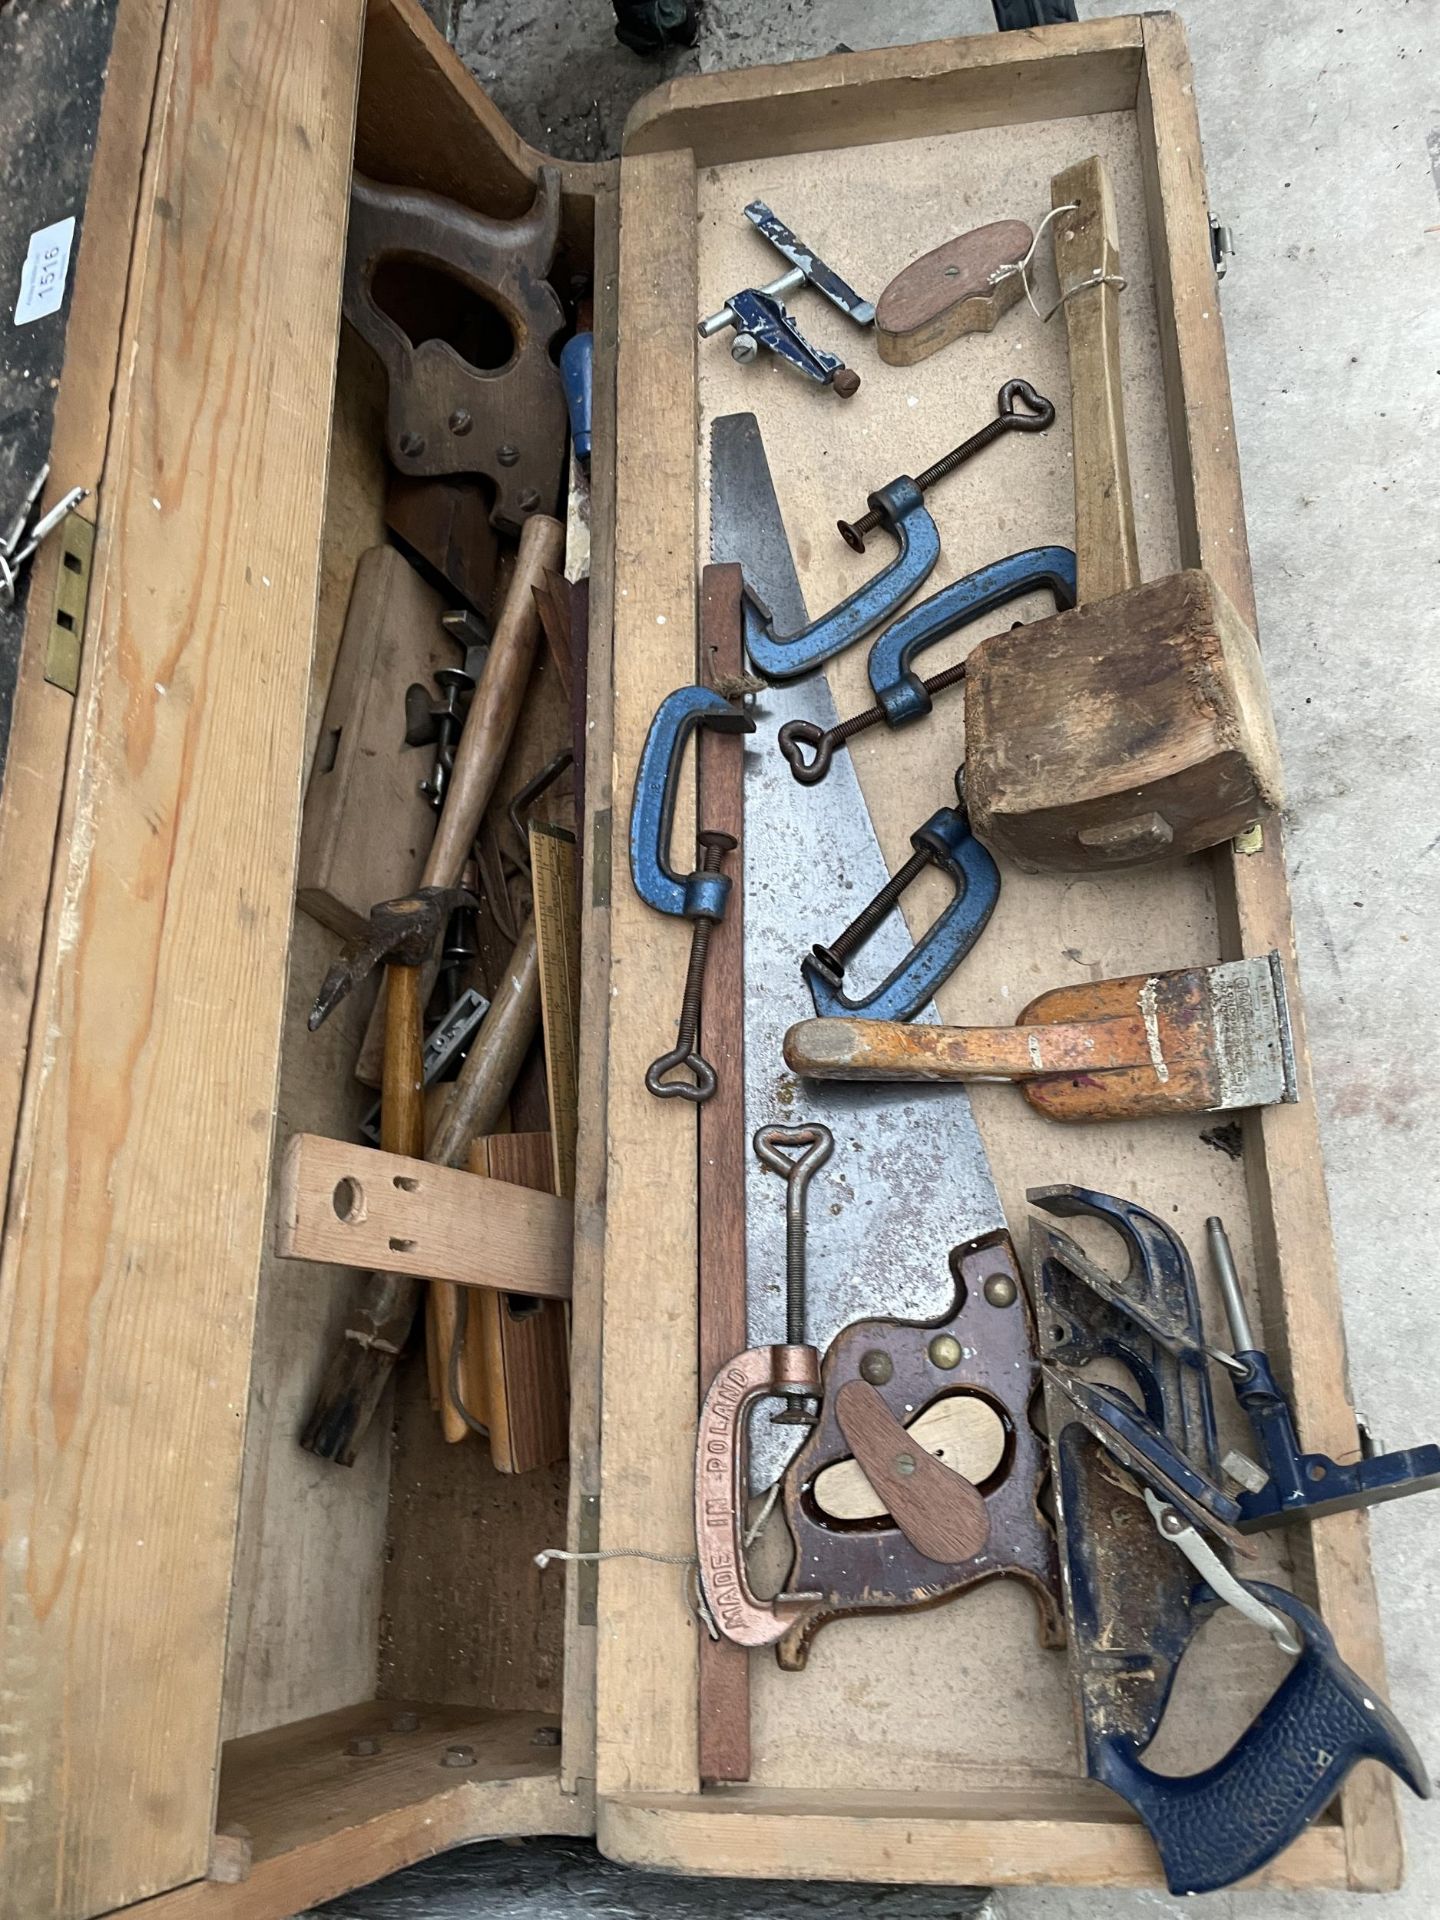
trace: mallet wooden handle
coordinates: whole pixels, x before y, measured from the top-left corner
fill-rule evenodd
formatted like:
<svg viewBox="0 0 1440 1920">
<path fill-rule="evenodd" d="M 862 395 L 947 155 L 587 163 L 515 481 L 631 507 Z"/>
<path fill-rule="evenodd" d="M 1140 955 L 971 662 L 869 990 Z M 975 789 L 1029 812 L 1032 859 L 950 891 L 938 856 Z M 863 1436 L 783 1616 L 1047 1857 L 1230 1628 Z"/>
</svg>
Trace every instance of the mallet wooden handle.
<svg viewBox="0 0 1440 1920">
<path fill-rule="evenodd" d="M 1119 335 L 1120 258 L 1116 214 L 1110 181 L 1099 158 L 1093 156 L 1052 177 L 1052 208 L 1076 204 L 1076 212 L 1058 215 L 1053 223 L 1054 251 L 1068 338 L 1071 377 L 1078 600 L 1082 603 L 1106 598 L 1137 586 L 1140 580 L 1122 395 Z"/>
<path fill-rule="evenodd" d="M 1152 1056 L 1144 1022 L 1139 1015 L 1120 1015 L 1088 1021 L 995 1028 L 968 1028 L 840 1018 L 813 1019 L 796 1024 L 785 1036 L 784 1057 L 789 1068 L 807 1078 L 879 1081 L 937 1081 L 1022 1080 L 1055 1074 L 1085 1074 L 1149 1066 Z"/>
</svg>

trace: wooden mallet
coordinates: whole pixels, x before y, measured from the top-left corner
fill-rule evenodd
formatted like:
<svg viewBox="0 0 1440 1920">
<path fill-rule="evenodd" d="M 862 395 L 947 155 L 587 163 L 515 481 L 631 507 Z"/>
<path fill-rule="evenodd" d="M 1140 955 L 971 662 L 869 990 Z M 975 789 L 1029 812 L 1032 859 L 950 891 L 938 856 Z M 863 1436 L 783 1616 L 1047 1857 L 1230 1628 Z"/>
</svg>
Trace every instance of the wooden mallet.
<svg viewBox="0 0 1440 1920">
<path fill-rule="evenodd" d="M 983 640 L 967 655 L 965 793 L 973 831 L 988 846 L 1033 869 L 1092 870 L 1134 865 L 1215 845 L 1250 827 L 1282 803 L 1279 756 L 1258 647 L 1243 619 L 1210 575 L 1197 567 L 1140 585 L 1123 409 L 1119 339 L 1120 260 L 1112 192 L 1099 158 L 1090 158 L 1053 178 L 1055 221 L 1055 253 L 1070 350 L 1079 598 L 1076 608 Z"/>
</svg>

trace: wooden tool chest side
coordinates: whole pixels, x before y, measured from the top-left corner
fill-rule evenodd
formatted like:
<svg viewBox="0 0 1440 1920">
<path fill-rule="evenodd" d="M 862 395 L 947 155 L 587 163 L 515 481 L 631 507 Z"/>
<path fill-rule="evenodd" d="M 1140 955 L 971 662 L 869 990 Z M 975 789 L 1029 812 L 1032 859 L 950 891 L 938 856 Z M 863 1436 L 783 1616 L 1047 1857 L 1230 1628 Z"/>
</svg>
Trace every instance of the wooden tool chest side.
<svg viewBox="0 0 1440 1920">
<path fill-rule="evenodd" d="M 756 157 L 866 144 L 933 133 L 1134 108 L 1143 50 L 1140 18 L 1124 17 L 941 41 L 686 78 L 655 89 L 639 101 L 626 121 L 624 157 L 690 148 L 697 168 Z"/>
<path fill-rule="evenodd" d="M 163 0 L 123 0 L 116 18 L 67 323 L 66 358 L 57 398 L 50 454 L 52 477 L 45 503 L 76 484 L 93 490 L 78 512 L 92 524 L 113 418 L 122 418 L 132 370 L 119 363 L 126 291 L 151 118 L 164 84 L 161 60 Z M 6 911 L 0 928 L 0 1134 L 8 1176 L 21 1099 L 45 908 L 76 697 L 44 679 L 60 542 L 51 539 L 32 561 L 20 667 L 0 795 L 0 872 L 4 877 Z M 98 575 L 104 543 L 91 566 Z"/>
<path fill-rule="evenodd" d="M 109 442 L 97 510 L 106 534 L 92 596 L 0 1274 L 7 1356 L 0 1466 L 6 1497 L 6 1791 L 25 1818 L 7 1823 L 2 1875 L 8 1912 L 87 1915 L 204 1872 L 209 1855 L 226 1619 L 287 947 L 360 24 L 358 3 L 305 13 L 273 1 L 199 0 L 170 11 L 118 358 L 132 381 Z"/>
<path fill-rule="evenodd" d="M 628 126 L 622 165 L 622 288 L 625 305 L 620 426 L 625 462 L 617 504 L 619 552 L 650 555 L 679 539 L 696 513 L 696 471 L 675 472 L 668 444 L 701 400 L 686 336 L 694 307 L 675 283 L 690 276 L 652 231 L 687 232 L 694 219 L 695 175 L 712 166 L 1041 120 L 1125 112 L 1138 145 L 1146 220 L 1130 244 L 1150 249 L 1164 396 L 1180 564 L 1206 566 L 1250 621 L 1254 607 L 1188 54 L 1175 16 L 1156 15 L 674 82 L 641 102 Z M 962 1777 L 953 1794 L 808 1793 L 764 1784 L 700 1793 L 694 1775 L 695 1627 L 658 1570 L 623 1561 L 602 1568 L 598 1834 L 613 1856 L 682 1871 L 908 1880 L 1152 1885 L 1159 1875 L 1152 1849 L 1121 1804 L 1037 1768 L 1011 1792 Z M 610 1089 L 611 1165 L 640 1178 L 660 1137 L 668 1175 L 649 1212 L 612 1213 L 606 1259 L 605 1545 L 680 1551 L 680 1508 L 660 1436 L 685 1453 L 690 1433 L 693 1257 L 683 1238 L 694 1215 L 693 1142 L 682 1116 L 646 1111 L 637 1028 L 650 1038 L 677 991 L 683 960 L 617 874 L 613 1032 L 630 1036 L 634 1058 L 617 1065 Z M 1297 1017 L 1301 1103 L 1246 1115 L 1246 1177 L 1265 1330 L 1284 1357 L 1305 1441 L 1351 1459 L 1359 1442 L 1349 1400 L 1316 1122 Z M 1368 1765 L 1357 1769 L 1330 1812 L 1257 1878 L 1266 1886 L 1395 1886 L 1402 1862 L 1393 1781 Z M 1299 1590 L 1316 1596 L 1345 1657 L 1381 1685 L 1383 1666 L 1363 1515 L 1338 1515 L 1287 1541 Z M 1271 820 L 1258 840 L 1218 850 L 1209 862 L 1223 958 L 1280 949 L 1295 980 L 1281 829 Z M 627 734 L 635 747 L 660 695 L 694 675 L 693 606 L 676 634 L 626 606 L 623 585 L 616 599 L 617 635 L 644 642 L 652 671 L 632 675 L 616 660 L 617 823 L 626 820 Z M 657 358 L 670 366 L 665 402 L 643 383 Z M 677 812 L 679 851 L 694 816 L 687 799 Z M 664 459 L 662 482 L 639 462 Z M 736 168 L 751 194 L 764 184 Z M 803 548 L 810 526 L 789 528 Z M 661 1265 L 685 1264 L 668 1282 Z M 725 387 L 728 407 L 748 404 Z"/>
<path fill-rule="evenodd" d="M 619 236 L 619 270 L 623 318 L 619 341 L 613 680 L 613 816 L 604 1309 L 601 1408 L 604 1485 L 599 1545 L 685 1555 L 694 1550 L 687 1495 L 695 1408 L 696 1119 L 688 1103 L 655 1100 L 644 1087 L 644 1074 L 679 1003 L 686 962 L 680 941 L 658 937 L 654 915 L 634 890 L 626 852 L 635 770 L 652 713 L 669 691 L 694 679 L 696 627 L 695 254 L 687 242 L 696 222 L 694 161 L 686 150 L 627 160 Z M 655 1566 L 618 1558 L 599 1566 L 596 1791 L 693 1790 L 697 1785 L 694 1627 L 683 1604 L 678 1571 L 658 1590 Z M 677 820 L 693 820 L 693 781 L 680 798 Z"/>
<path fill-rule="evenodd" d="M 1185 564 L 1208 567 L 1253 629 L 1256 616 L 1222 317 L 1214 271 L 1192 69 L 1179 16 L 1159 12 L 1142 18 L 1145 54 L 1136 106 L 1150 214 L 1177 504 Z M 1292 1005 L 1299 1101 L 1245 1113 L 1246 1157 L 1257 1231 L 1256 1272 L 1267 1334 L 1287 1367 L 1305 1444 L 1340 1459 L 1354 1458 L 1360 1444 L 1349 1392 L 1342 1310 L 1302 1003 L 1295 994 Z M 1359 1511 L 1328 1516 L 1297 1532 L 1296 1551 L 1310 1562 L 1317 1603 L 1345 1660 L 1383 1689 L 1385 1661 L 1369 1547 L 1369 1516 Z M 1281 819 L 1268 820 L 1254 845 L 1233 843 L 1213 854 L 1218 901 L 1233 956 L 1280 950 L 1292 980 L 1298 976 Z M 1403 1867 L 1402 1831 L 1394 1779 L 1377 1766 L 1354 1772 L 1340 1795 L 1350 1886 L 1385 1891 L 1399 1884 Z"/>
</svg>

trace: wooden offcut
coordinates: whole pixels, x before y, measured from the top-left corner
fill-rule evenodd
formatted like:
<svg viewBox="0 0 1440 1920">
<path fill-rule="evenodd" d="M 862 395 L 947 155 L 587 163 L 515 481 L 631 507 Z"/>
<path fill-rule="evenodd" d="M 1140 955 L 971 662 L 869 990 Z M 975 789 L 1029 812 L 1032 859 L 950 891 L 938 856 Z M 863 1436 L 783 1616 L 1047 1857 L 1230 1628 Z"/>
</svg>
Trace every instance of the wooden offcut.
<svg viewBox="0 0 1440 1920">
<path fill-rule="evenodd" d="M 501 1473 L 525 1473 L 565 1458 L 568 1436 L 568 1327 L 564 1304 L 488 1288 L 471 1296 L 465 1355 L 479 1373 L 492 1462 Z M 550 1133 L 493 1135 L 474 1144 L 469 1161 L 471 1175 L 552 1196 L 554 1151 Z"/>
<path fill-rule="evenodd" d="M 750 1149 L 745 1127 L 744 946 L 744 742 L 732 734 L 702 728 L 697 737 L 697 818 L 707 828 L 731 834 L 741 846 L 730 858 L 731 887 L 724 918 L 710 934 L 699 1044 L 716 1073 L 716 1092 L 699 1110 L 697 1362 L 701 1397 L 720 1368 L 747 1346 L 745 1236 L 746 1165 Z M 702 1782 L 748 1780 L 751 1766 L 749 1656 L 743 1647 L 707 1636 L 700 1642 L 698 1686 L 699 1771 Z M 743 673 L 742 568 L 731 564 L 706 566 L 701 574 L 698 661 L 700 682 L 713 688 Z"/>
<path fill-rule="evenodd" d="M 408 894 L 418 884 L 435 830 L 437 814 L 421 788 L 435 765 L 435 746 L 409 747 L 406 743 L 406 688 L 419 684 L 433 705 L 442 697 L 434 679 L 436 669 L 458 665 L 458 651 L 439 623 L 447 603 L 394 548 L 377 546 L 360 557 L 304 807 L 297 886 L 297 903 L 324 926 L 347 939 L 364 935 L 374 903 Z"/>
<path fill-rule="evenodd" d="M 282 1256 L 389 1270 L 461 1286 L 499 1288 L 536 1297 L 563 1300 L 570 1294 L 570 1222 L 568 1206 L 552 1194 L 502 1180 L 483 1182 L 474 1174 L 427 1161 L 300 1133 L 290 1141 L 278 1182 L 276 1244 Z"/>
</svg>

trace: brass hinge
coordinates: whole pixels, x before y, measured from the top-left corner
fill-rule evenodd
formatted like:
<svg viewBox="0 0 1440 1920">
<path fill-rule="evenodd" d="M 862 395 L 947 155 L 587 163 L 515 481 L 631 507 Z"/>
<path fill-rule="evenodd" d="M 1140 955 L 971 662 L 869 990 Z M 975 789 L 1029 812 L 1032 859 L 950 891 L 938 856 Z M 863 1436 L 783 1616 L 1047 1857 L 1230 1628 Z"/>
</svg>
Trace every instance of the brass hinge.
<svg viewBox="0 0 1440 1920">
<path fill-rule="evenodd" d="M 94 524 L 71 511 L 50 537 L 58 549 L 44 679 L 74 695 L 77 691 L 96 528 Z"/>
</svg>

